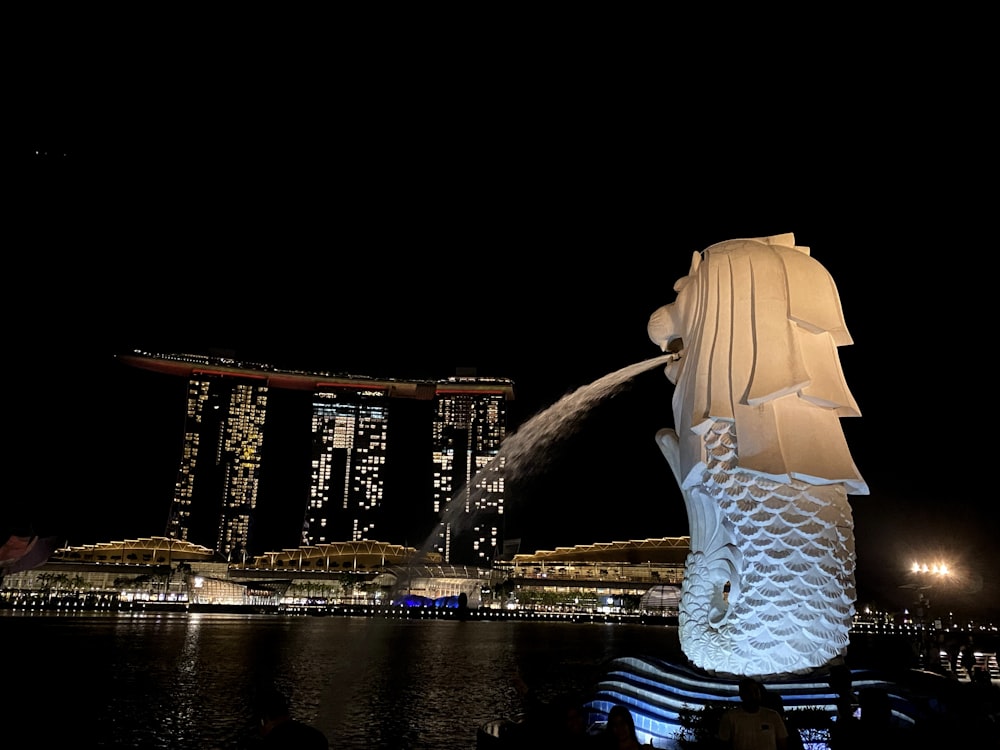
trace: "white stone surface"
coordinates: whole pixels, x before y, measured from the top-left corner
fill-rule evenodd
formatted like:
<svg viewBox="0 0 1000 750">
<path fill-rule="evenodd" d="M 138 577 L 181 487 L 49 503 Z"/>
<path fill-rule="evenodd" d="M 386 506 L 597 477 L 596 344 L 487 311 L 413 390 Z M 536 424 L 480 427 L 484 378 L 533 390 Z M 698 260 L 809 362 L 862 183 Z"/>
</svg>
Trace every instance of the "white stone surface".
<svg viewBox="0 0 1000 750">
<path fill-rule="evenodd" d="M 656 438 L 684 494 L 691 538 L 679 615 L 680 646 L 694 664 L 716 674 L 761 677 L 807 673 L 845 654 L 856 595 L 853 521 L 847 496 L 869 493 L 846 444 L 840 418 L 861 415 L 844 379 L 837 348 L 851 343 L 833 278 L 791 234 L 721 242 L 693 255 L 690 273 L 675 284 L 676 300 L 652 313 L 647 329 L 652 342 L 677 355 L 664 369 L 673 384 L 674 429 L 661 429 Z"/>
</svg>

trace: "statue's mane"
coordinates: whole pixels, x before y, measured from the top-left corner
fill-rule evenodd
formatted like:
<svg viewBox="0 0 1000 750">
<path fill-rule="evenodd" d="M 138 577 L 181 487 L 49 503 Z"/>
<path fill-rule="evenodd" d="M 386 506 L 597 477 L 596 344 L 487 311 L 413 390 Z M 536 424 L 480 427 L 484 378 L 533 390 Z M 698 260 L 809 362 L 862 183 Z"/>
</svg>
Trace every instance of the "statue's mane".
<svg viewBox="0 0 1000 750">
<path fill-rule="evenodd" d="M 677 308 L 686 331 L 684 363 L 673 397 L 675 424 L 680 442 L 681 477 L 684 484 L 697 483 L 705 464 L 700 434 L 715 420 L 735 421 L 740 468 L 787 482 L 794 478 L 814 484 L 846 483 L 851 494 L 867 494 L 867 488 L 852 460 L 838 419 L 861 414 L 844 380 L 836 347 L 853 343 L 846 327 L 835 283 L 825 268 L 811 257 L 808 248 L 795 246 L 792 234 L 766 238 L 733 240 L 716 244 L 693 256 L 691 271 L 675 284 Z"/>
</svg>

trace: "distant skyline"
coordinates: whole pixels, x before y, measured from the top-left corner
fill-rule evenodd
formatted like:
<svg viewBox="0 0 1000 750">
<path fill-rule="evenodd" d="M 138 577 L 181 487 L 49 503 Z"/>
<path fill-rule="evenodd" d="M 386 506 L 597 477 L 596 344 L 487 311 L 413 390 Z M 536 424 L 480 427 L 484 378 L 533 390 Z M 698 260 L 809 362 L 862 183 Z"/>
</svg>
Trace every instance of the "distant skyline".
<svg viewBox="0 0 1000 750">
<path fill-rule="evenodd" d="M 527 466 L 509 474 L 507 514 L 513 517 L 507 537 L 522 537 L 530 552 L 546 546 L 530 520 L 536 515 L 546 518 L 548 527 L 558 529 L 552 539 L 561 540 L 552 547 L 594 542 L 587 536 L 592 520 L 572 506 L 573 493 L 579 493 L 581 482 L 568 467 L 559 470 L 559 456 L 570 446 L 590 451 L 598 464 L 605 459 L 601 442 L 589 446 L 585 438 L 586 422 L 592 420 L 610 430 L 617 430 L 614 420 L 601 416 L 610 406 L 603 403 L 578 413 L 583 425 L 559 430 L 565 440 L 541 443 Z M 262 538 L 271 539 L 271 545 L 257 552 L 297 545 L 302 514 L 307 500 L 311 452 L 309 426 L 312 392 L 273 387 L 270 392 L 258 508 L 269 527 L 261 530 Z M 386 468 L 386 506 L 395 510 L 378 540 L 420 547 L 430 529 L 414 523 L 415 518 L 425 519 L 432 496 L 430 441 L 433 406 L 431 401 L 396 398 L 390 399 L 389 462 Z M 175 480 L 179 453 L 187 377 L 140 370 L 131 373 L 119 370 L 115 379 L 129 385 L 128 407 L 120 414 L 128 434 L 147 432 L 164 437 L 155 451 L 174 454 Z M 128 448 L 136 454 L 123 462 L 127 467 L 150 462 L 151 440 L 130 441 Z M 543 507 L 534 510 L 523 496 L 524 486 L 532 487 L 538 483 L 547 488 Z M 142 516 L 144 527 L 159 527 L 160 515 L 139 513 L 137 509 L 130 514 L 134 520 Z M 157 488 L 161 506 L 173 492 L 172 482 Z M 165 414 L 160 404 L 168 395 L 176 414 Z M 627 380 L 620 390 L 607 400 L 625 398 L 630 384 Z M 615 442 L 629 444 L 636 436 L 624 434 L 612 436 Z M 515 400 L 507 403 L 507 409 L 518 421 L 515 383 Z M 556 468 L 550 477 L 542 467 L 551 462 Z M 685 534 L 682 522 L 673 534 L 664 532 L 661 536 Z M 628 478 L 615 480 L 627 487 L 635 483 Z M 610 486 L 608 480 L 597 480 L 597 487 Z M 156 461 L 164 468 L 160 476 L 166 476 L 165 460 Z M 152 407 L 147 413 L 141 405 L 148 401 Z M 617 526 L 612 522 L 606 526 L 610 533 Z M 585 483 L 594 483 L 593 478 L 583 478 Z M 133 369 L 122 361 L 120 368 Z M 655 444 L 645 446 L 656 453 Z"/>
<path fill-rule="evenodd" d="M 978 101 L 960 101 L 951 79 L 922 76 L 911 82 L 877 76 L 829 90 L 816 80 L 773 96 L 748 87 L 674 99 L 662 68 L 604 62 L 589 74 L 545 67 L 484 72 L 476 65 L 423 78 L 420 65 L 394 72 L 320 112 L 313 94 L 298 99 L 238 75 L 227 97 L 179 73 L 184 85 L 129 87 L 128 96 L 87 97 L 84 58 L 25 109 L 36 129 L 25 152 L 47 142 L 67 158 L 29 162 L 18 188 L 27 240 L 18 241 L 5 312 L 11 468 L 20 488 L 4 506 L 5 520 L 77 539 L 157 514 L 176 477 L 177 384 L 144 382 L 115 365 L 112 354 L 136 348 L 198 352 L 221 347 L 262 362 L 386 377 L 440 379 L 463 367 L 515 381 L 512 430 L 577 388 L 659 353 L 644 332 L 649 313 L 674 299 L 673 285 L 688 269 L 691 253 L 728 239 L 792 233 L 834 277 L 854 344 L 839 350 L 845 376 L 862 416 L 842 421 L 850 450 L 872 494 L 854 498 L 859 584 L 887 600 L 905 601 L 911 560 L 935 555 L 953 561 L 966 580 L 933 590 L 932 603 L 1000 610 L 1000 511 L 992 496 L 989 393 L 996 379 L 991 332 L 997 285 L 992 259 L 995 209 L 988 186 L 995 158 L 990 116 Z M 687 528 L 679 493 L 652 435 L 672 423 L 670 382 L 656 369 L 642 374 L 578 426 L 574 439 L 553 449 L 509 522 L 520 524 L 528 547 L 683 534 Z M 106 510 L 96 517 L 84 512 L 81 497 Z"/>
<path fill-rule="evenodd" d="M 63 445 L 57 435 L 73 436 L 67 466 L 75 470 L 17 503 L 39 531 L 63 532 L 72 541 L 157 533 L 176 477 L 183 383 L 156 381 L 156 388 L 114 362 L 114 353 L 136 346 L 161 351 L 203 351 L 223 347 L 255 361 L 384 377 L 440 378 L 454 374 L 457 367 L 475 367 L 478 374 L 514 379 L 516 398 L 510 405 L 511 431 L 573 391 L 619 369 L 659 355 L 644 331 L 651 310 L 673 299 L 672 282 L 685 273 L 691 252 L 728 237 L 761 234 L 762 225 L 748 220 L 749 231 L 678 238 L 676 248 L 592 268 L 580 258 L 554 272 L 539 268 L 517 283 L 495 317 L 469 314 L 443 297 L 424 298 L 408 285 L 392 292 L 392 306 L 369 308 L 360 296 L 351 302 L 366 314 L 355 319 L 343 295 L 328 291 L 334 307 L 265 300 L 251 305 L 229 295 L 197 297 L 184 286 L 184 263 L 156 264 L 160 288 L 139 277 L 128 286 L 68 287 L 56 301 L 67 312 L 50 348 L 43 337 L 25 343 L 29 361 L 43 369 L 29 381 L 41 400 L 33 409 L 17 404 L 27 445 Z M 957 297 L 977 297 L 968 285 L 952 284 L 914 261 L 898 265 L 905 284 L 876 263 L 862 260 L 853 273 L 851 259 L 868 253 L 871 244 L 799 232 L 795 235 L 835 277 L 854 345 L 841 348 L 841 362 L 863 416 L 841 420 L 854 458 L 873 494 L 853 498 L 862 592 L 874 588 L 882 599 L 905 600 L 909 563 L 930 556 L 945 558 L 969 572 L 969 591 L 958 596 L 948 588 L 932 593 L 940 601 L 1000 602 L 987 562 L 995 559 L 997 509 L 975 487 L 975 456 L 962 432 L 951 429 L 946 393 L 960 410 L 972 384 L 992 382 L 987 359 L 977 360 L 977 348 L 960 348 L 960 364 L 949 355 L 943 314 L 964 309 Z M 659 367 L 638 376 L 579 425 L 573 439 L 547 452 L 545 467 L 519 502 L 511 501 L 509 522 L 528 550 L 584 543 L 687 534 L 687 522 L 675 483 L 652 438 L 658 428 L 672 424 L 671 387 Z M 97 493 L 108 501 L 108 513 L 89 520 L 73 497 L 76 492 Z M 456 288 L 463 269 L 442 264 L 446 288 Z M 26 460 L 40 478 L 52 471 L 40 455 Z M 289 268 L 279 280 L 269 274 L 277 289 L 299 286 Z M 319 311 L 326 309 L 334 322 L 327 336 Z M 902 301 L 911 287 L 926 301 Z M 104 534 L 111 517 L 121 534 Z M 206 288 L 230 289 L 218 279 Z M 103 438 L 91 438 L 95 424 Z"/>
</svg>

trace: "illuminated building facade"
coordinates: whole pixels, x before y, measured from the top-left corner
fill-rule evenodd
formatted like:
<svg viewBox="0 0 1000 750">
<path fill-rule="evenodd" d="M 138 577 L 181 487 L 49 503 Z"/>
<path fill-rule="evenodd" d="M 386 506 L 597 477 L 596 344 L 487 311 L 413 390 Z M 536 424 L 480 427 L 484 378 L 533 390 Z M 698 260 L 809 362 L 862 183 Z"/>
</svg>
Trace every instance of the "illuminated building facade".
<svg viewBox="0 0 1000 750">
<path fill-rule="evenodd" d="M 231 357 L 136 353 L 117 357 L 129 366 L 188 378 L 188 391 L 182 455 L 165 536 L 209 547 L 235 563 L 262 552 L 264 521 L 254 530 L 262 462 L 271 448 L 264 449 L 269 391 L 300 391 L 311 401 L 311 456 L 303 451 L 301 472 L 310 471 L 309 496 L 265 500 L 265 506 L 297 504 L 290 530 L 303 547 L 365 541 L 406 542 L 407 527 L 394 536 L 386 521 L 411 520 L 413 508 L 431 531 L 424 553 L 439 553 L 445 561 L 488 566 L 502 540 L 504 485 L 500 447 L 506 434 L 507 402 L 514 398 L 512 381 L 465 374 L 439 381 L 407 381 L 282 369 L 263 364 L 240 362 Z M 388 505 L 385 501 L 385 470 L 389 460 L 389 412 L 394 398 L 430 403 L 432 481 L 427 475 L 414 486 L 400 487 Z M 427 443 L 415 447 L 403 444 L 394 449 L 426 461 Z"/>
<path fill-rule="evenodd" d="M 215 373 L 193 373 L 188 383 L 187 400 L 182 454 L 165 536 L 209 547 L 228 557 L 245 553 L 248 548 L 251 520 L 256 506 L 267 403 L 268 385 L 264 378 L 232 377 Z"/>
<path fill-rule="evenodd" d="M 439 383 L 436 391 L 433 421 L 433 510 L 441 520 L 434 549 L 447 562 L 488 565 L 502 541 L 504 500 L 503 458 L 499 450 L 506 435 L 507 418 L 506 401 L 513 396 L 510 381 L 471 377 L 455 377 Z"/>
<path fill-rule="evenodd" d="M 384 389 L 342 389 L 315 393 L 312 411 L 312 452 L 310 496 L 302 531 L 302 545 L 313 545 L 332 542 L 374 540 L 378 538 L 377 518 L 384 494 L 383 468 L 387 460 L 388 394 Z"/>
</svg>

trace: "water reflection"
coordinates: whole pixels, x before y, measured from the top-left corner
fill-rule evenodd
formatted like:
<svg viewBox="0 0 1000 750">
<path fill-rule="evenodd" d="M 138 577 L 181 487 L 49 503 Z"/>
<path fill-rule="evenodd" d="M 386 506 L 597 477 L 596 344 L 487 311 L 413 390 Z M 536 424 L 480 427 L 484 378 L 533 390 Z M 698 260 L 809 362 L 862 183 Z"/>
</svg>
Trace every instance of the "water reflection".
<svg viewBox="0 0 1000 750">
<path fill-rule="evenodd" d="M 252 729 L 252 696 L 257 685 L 272 683 L 290 694 L 295 715 L 321 728 L 337 748 L 472 750 L 479 723 L 520 709 L 511 678 L 517 669 L 543 701 L 561 692 L 585 690 L 600 679 L 603 665 L 617 656 L 645 654 L 669 657 L 678 653 L 675 627 L 539 622 L 467 622 L 240 615 L 39 615 L 0 613 L 0 635 L 7 646 L 15 691 L 6 708 L 46 746 L 171 748 L 175 750 L 234 747 L 242 734 Z"/>
</svg>

